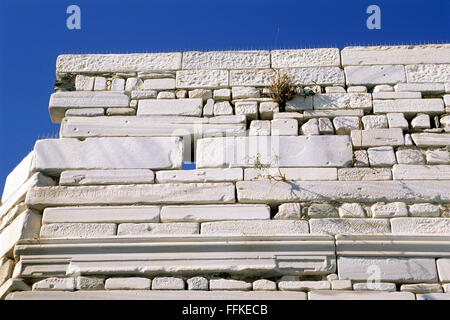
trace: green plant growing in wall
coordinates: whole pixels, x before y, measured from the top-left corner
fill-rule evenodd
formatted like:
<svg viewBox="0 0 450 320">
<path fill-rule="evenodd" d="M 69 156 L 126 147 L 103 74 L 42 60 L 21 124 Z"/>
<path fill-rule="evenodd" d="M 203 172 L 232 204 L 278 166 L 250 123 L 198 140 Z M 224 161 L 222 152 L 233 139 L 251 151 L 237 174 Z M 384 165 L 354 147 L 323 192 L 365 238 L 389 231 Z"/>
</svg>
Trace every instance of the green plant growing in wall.
<svg viewBox="0 0 450 320">
<path fill-rule="evenodd" d="M 254 180 L 262 179 L 266 179 L 274 181 L 286 181 L 286 176 L 281 171 L 279 167 L 277 166 L 277 171 L 275 175 L 270 172 L 272 168 L 268 165 L 265 164 L 261 162 L 261 156 L 259 152 L 253 160 L 252 159 L 253 167 L 253 168 L 257 170 L 258 172 L 256 176 L 255 175 Z M 279 159 L 280 158 L 276 155 L 271 163 L 275 161 L 276 164 L 278 164 Z"/>
<path fill-rule="evenodd" d="M 306 97 L 315 95 L 315 91 L 309 88 L 305 88 L 299 83 L 294 83 L 291 76 L 287 74 L 280 75 L 279 70 L 274 70 L 274 75 L 271 81 L 269 88 L 269 97 L 279 104 L 280 109 L 281 113 L 285 111 L 286 102 L 294 98 L 294 96 L 298 94 Z M 313 82 L 315 85 L 317 83 Z"/>
</svg>

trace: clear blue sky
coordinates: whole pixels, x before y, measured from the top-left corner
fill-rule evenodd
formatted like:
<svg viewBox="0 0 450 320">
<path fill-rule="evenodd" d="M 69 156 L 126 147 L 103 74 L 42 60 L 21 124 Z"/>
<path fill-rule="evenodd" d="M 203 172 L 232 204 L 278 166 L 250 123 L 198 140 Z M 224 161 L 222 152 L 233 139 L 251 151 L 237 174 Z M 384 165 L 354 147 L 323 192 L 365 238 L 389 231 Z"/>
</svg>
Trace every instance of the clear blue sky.
<svg viewBox="0 0 450 320">
<path fill-rule="evenodd" d="M 112 0 L 52 0 L 27 1 L 17 0 L 0 0 L 0 184 L 0 194 L 7 175 L 33 147 L 36 139 L 52 136 L 58 133 L 59 126 L 51 123 L 47 108 L 55 77 L 55 64 L 58 53 L 114 53 L 158 51 L 295 48 L 336 46 L 340 48 L 353 44 L 369 45 L 373 44 L 424 43 L 450 42 L 450 0 L 370 0 L 332 0 L 326 1 L 310 0 L 234 1 L 206 0 L 202 1 L 174 0 L 143 1 L 131 0 L 122 1 Z M 81 30 L 67 30 L 66 25 L 66 7 L 76 3 L 81 9 Z M 366 28 L 366 9 L 371 3 L 381 7 L 381 30 L 370 30 Z"/>
</svg>

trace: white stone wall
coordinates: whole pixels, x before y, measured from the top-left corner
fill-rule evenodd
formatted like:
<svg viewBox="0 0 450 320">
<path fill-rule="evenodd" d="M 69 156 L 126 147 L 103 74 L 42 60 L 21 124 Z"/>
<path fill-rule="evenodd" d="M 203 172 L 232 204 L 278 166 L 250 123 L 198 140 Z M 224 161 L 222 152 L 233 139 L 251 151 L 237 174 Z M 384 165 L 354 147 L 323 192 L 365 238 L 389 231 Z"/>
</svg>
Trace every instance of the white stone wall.
<svg viewBox="0 0 450 320">
<path fill-rule="evenodd" d="M 450 44 L 421 46 L 365 47 L 261 51 L 241 51 L 108 55 L 61 55 L 57 61 L 57 77 L 64 82 L 49 99 L 51 121 L 61 123 L 60 138 L 37 141 L 34 149 L 7 178 L 2 197 L 0 213 L 0 299 L 88 299 L 92 298 L 211 299 L 449 299 L 450 272 Z M 269 87 L 277 72 L 288 75 L 302 88 L 294 98 L 284 104 L 271 100 Z M 196 170 L 182 170 L 182 162 L 196 161 Z"/>
</svg>

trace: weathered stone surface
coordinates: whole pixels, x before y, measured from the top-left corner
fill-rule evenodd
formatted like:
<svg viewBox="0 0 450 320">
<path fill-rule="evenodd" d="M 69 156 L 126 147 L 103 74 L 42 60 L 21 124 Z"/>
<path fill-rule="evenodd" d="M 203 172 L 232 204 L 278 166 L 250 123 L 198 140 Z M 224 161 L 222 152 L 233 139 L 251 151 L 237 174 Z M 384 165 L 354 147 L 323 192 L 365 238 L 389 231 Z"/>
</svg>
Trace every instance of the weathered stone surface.
<svg viewBox="0 0 450 320">
<path fill-rule="evenodd" d="M 415 217 L 411 218 L 395 218 L 391 219 L 391 223 L 392 233 L 397 234 L 450 234 L 450 219 L 446 218 L 436 218 Z"/>
<path fill-rule="evenodd" d="M 150 289 L 151 285 L 151 280 L 146 278 L 136 277 L 126 277 L 124 278 L 112 278 L 106 279 L 105 286 L 105 290 L 146 290 Z"/>
<path fill-rule="evenodd" d="M 228 115 L 232 115 L 233 113 L 233 109 L 229 101 L 223 101 L 215 103 L 214 102 L 213 109 L 213 114 L 216 116 Z"/>
<path fill-rule="evenodd" d="M 168 137 L 183 136 L 185 145 L 190 157 L 190 150 L 188 151 L 191 145 L 190 135 L 195 135 L 196 137 L 217 135 L 222 136 L 241 136 L 246 134 L 245 116 L 226 116 L 206 118 L 193 117 L 163 116 L 139 116 L 135 117 L 106 117 L 84 118 L 67 118 L 63 120 L 61 131 L 61 136 L 65 138 L 109 137 L 147 137 L 151 136 L 162 137 Z M 229 107 L 232 114 L 232 109 L 230 105 Z"/>
<path fill-rule="evenodd" d="M 308 216 L 311 218 L 316 218 L 333 217 L 337 217 L 338 215 L 338 211 L 332 205 L 328 204 L 311 204 L 309 208 L 308 209 Z"/>
<path fill-rule="evenodd" d="M 357 217 L 361 218 L 366 217 L 366 215 L 365 211 L 362 206 L 358 203 L 345 203 L 340 206 L 339 211 L 339 216 L 342 218 L 350 218 Z"/>
<path fill-rule="evenodd" d="M 261 50 L 255 50 L 253 51 L 211 51 L 207 52 L 191 51 L 183 53 L 183 61 L 182 65 L 183 69 L 242 69 L 265 68 L 270 68 L 270 55 L 269 51 Z"/>
<path fill-rule="evenodd" d="M 82 205 L 104 205 L 145 204 L 178 204 L 182 203 L 189 204 L 228 203 L 235 203 L 235 189 L 233 183 L 193 183 L 191 184 L 167 184 L 133 185 L 95 186 L 65 187 L 44 187 L 34 188 L 29 191 L 27 195 L 26 202 L 27 206 L 39 208 L 59 206 Z"/>
<path fill-rule="evenodd" d="M 392 180 L 392 174 L 391 169 L 387 168 L 338 168 L 338 179 L 342 181 L 367 181 L 388 180 Z"/>
<path fill-rule="evenodd" d="M 411 134 L 411 136 L 414 142 L 418 147 L 433 146 L 449 146 L 450 144 L 450 133 L 441 134 L 437 133 L 417 133 L 415 134 Z"/>
<path fill-rule="evenodd" d="M 321 135 L 333 135 L 334 133 L 334 128 L 332 123 L 330 119 L 326 118 L 320 118 L 318 119 L 319 123 L 319 131 Z"/>
<path fill-rule="evenodd" d="M 136 109 L 134 108 L 110 108 L 106 109 L 106 115 L 109 116 L 131 116 L 136 115 Z"/>
<path fill-rule="evenodd" d="M 367 150 L 355 150 L 354 153 L 354 161 L 353 163 L 354 167 L 369 167 L 369 160 Z"/>
<path fill-rule="evenodd" d="M 370 166 L 373 167 L 389 167 L 395 164 L 396 164 L 396 159 L 393 147 L 387 146 L 385 147 L 378 147 L 368 148 L 368 153 Z"/>
<path fill-rule="evenodd" d="M 278 220 L 294 220 L 301 219 L 301 214 L 302 216 L 301 209 L 301 205 L 298 203 L 284 203 L 286 204 L 281 204 L 278 208 L 278 212 L 273 218 L 273 219 Z"/>
<path fill-rule="evenodd" d="M 394 91 L 394 87 L 390 85 L 384 84 L 380 85 L 376 85 L 373 89 L 374 94 L 375 93 L 382 92 L 392 92 Z"/>
<path fill-rule="evenodd" d="M 227 220 L 261 220 L 265 219 L 270 220 L 270 207 L 266 205 L 247 205 L 238 204 L 234 205 L 215 205 L 193 206 L 164 206 L 161 210 L 161 222 L 201 222 Z"/>
<path fill-rule="evenodd" d="M 377 84 L 395 84 L 401 82 L 406 82 L 405 67 L 402 65 L 378 65 L 374 66 L 348 66 L 344 68 L 346 77 L 346 81 L 347 85 L 362 85 L 373 86 Z"/>
<path fill-rule="evenodd" d="M 111 82 L 111 85 L 110 90 L 113 91 L 121 91 L 125 90 L 125 84 L 126 80 L 121 78 L 113 78 Z"/>
<path fill-rule="evenodd" d="M 388 113 L 387 116 L 389 127 L 390 128 L 402 128 L 403 130 L 407 130 L 409 127 L 408 121 L 405 118 L 403 113 Z"/>
<path fill-rule="evenodd" d="M 197 276 L 197 277 L 188 278 L 186 282 L 188 286 L 188 290 L 202 290 L 206 291 L 209 290 L 209 282 L 207 278 Z"/>
<path fill-rule="evenodd" d="M 305 291 L 305 292 L 313 290 L 328 290 L 332 287 L 328 281 L 279 281 L 278 286 L 279 290 L 284 291 Z"/>
<path fill-rule="evenodd" d="M 30 152 L 14 169 L 14 170 L 9 173 L 5 181 L 4 187 L 1 199 L 1 204 L 5 203 L 8 199 L 10 197 L 29 179 L 32 174 L 32 164 L 34 160 L 34 152 Z"/>
<path fill-rule="evenodd" d="M 367 87 L 363 86 L 351 86 L 347 88 L 347 92 L 350 93 L 367 93 Z"/>
<path fill-rule="evenodd" d="M 82 73 L 123 72 L 127 72 L 163 70 L 175 70 L 181 68 L 182 53 L 158 53 L 124 54 L 95 54 L 73 55 L 59 55 L 56 64 L 57 73 L 64 73 L 68 72 L 77 73 Z"/>
<path fill-rule="evenodd" d="M 262 279 L 254 281 L 252 285 L 253 291 L 275 291 L 277 290 L 277 286 L 276 282 L 264 279 Z"/>
<path fill-rule="evenodd" d="M 176 88 L 194 89 L 201 88 L 211 88 L 228 87 L 229 83 L 229 76 L 227 70 L 183 70 L 181 71 L 177 71 L 176 80 Z M 234 85 L 232 82 L 230 85 Z"/>
<path fill-rule="evenodd" d="M 440 207 L 437 205 L 435 205 L 427 203 L 418 203 L 420 204 L 415 204 L 410 206 L 409 208 L 409 212 L 411 216 L 416 217 L 439 217 L 440 215 Z"/>
<path fill-rule="evenodd" d="M 345 93 L 347 92 L 344 87 L 338 86 L 327 86 L 329 87 L 325 87 L 325 92 L 328 93 Z"/>
<path fill-rule="evenodd" d="M 381 129 L 359 130 L 352 130 L 351 135 L 352 143 L 354 147 L 372 147 L 395 146 L 399 146 L 404 145 L 404 141 L 403 130 L 399 128 L 392 128 L 388 129 Z"/>
<path fill-rule="evenodd" d="M 313 108 L 313 97 L 309 96 L 296 95 L 294 98 L 286 102 L 285 106 L 285 110 L 289 112 L 294 112 L 306 110 L 312 110 Z"/>
<path fill-rule="evenodd" d="M 92 91 L 94 86 L 95 77 L 91 77 L 83 75 L 77 75 L 75 78 L 75 87 L 77 91 Z"/>
<path fill-rule="evenodd" d="M 156 183 L 192 183 L 199 182 L 197 183 L 216 182 L 233 182 L 237 181 L 244 180 L 243 173 L 243 169 L 239 168 L 221 168 L 217 169 L 212 168 L 212 169 L 181 170 L 174 170 L 160 171 L 156 172 Z"/>
<path fill-rule="evenodd" d="M 426 294 L 417 294 L 416 297 L 417 300 L 450 300 L 450 294 L 448 293 L 428 293 Z"/>
<path fill-rule="evenodd" d="M 262 102 L 259 104 L 259 108 L 258 110 L 260 119 L 265 120 L 270 120 L 274 118 L 274 114 L 279 112 L 279 104 L 275 102 Z"/>
<path fill-rule="evenodd" d="M 299 83 L 303 85 L 331 85 L 336 84 L 345 85 L 345 78 L 344 73 L 342 69 L 338 67 L 310 67 L 308 68 L 292 68 L 280 69 L 280 74 L 286 74 L 290 75 L 294 83 Z"/>
<path fill-rule="evenodd" d="M 400 164 L 425 164 L 425 158 L 420 150 L 416 149 L 409 149 L 411 148 L 405 149 L 401 149 L 399 148 L 396 153 L 397 162 Z"/>
<path fill-rule="evenodd" d="M 432 201 L 441 202 L 450 201 L 450 182 L 446 181 L 436 181 L 431 184 L 426 181 L 318 181 L 311 182 L 305 181 L 290 182 L 270 181 L 241 181 L 236 183 L 237 193 L 239 202 L 244 203 L 273 203 L 292 202 L 315 201 L 340 201 L 363 202 L 392 201 L 415 201 L 420 202 L 427 201 L 434 202 Z"/>
<path fill-rule="evenodd" d="M 177 99 L 184 98 L 188 97 L 187 96 L 187 90 L 181 89 L 175 91 L 175 95 Z"/>
<path fill-rule="evenodd" d="M 254 86 L 258 87 L 265 86 L 269 86 L 276 75 L 276 72 L 272 69 L 256 69 L 254 70 L 251 69 L 247 70 L 230 70 L 230 86 Z"/>
<path fill-rule="evenodd" d="M 137 116 L 150 115 L 164 115 L 166 116 L 170 115 L 185 116 L 202 116 L 203 104 L 201 97 L 196 99 L 171 99 L 167 100 L 161 99 L 151 100 L 153 99 L 140 100 L 138 104 Z"/>
<path fill-rule="evenodd" d="M 249 136 L 269 136 L 271 132 L 271 122 L 267 120 L 254 120 L 250 122 Z"/>
<path fill-rule="evenodd" d="M 367 291 L 360 291 L 356 292 L 352 291 L 326 290 L 320 290 L 316 291 L 312 291 L 308 293 L 308 300 L 415 300 L 415 297 L 413 293 L 405 292 L 389 292 Z"/>
<path fill-rule="evenodd" d="M 14 266 L 14 260 L 6 258 L 0 258 L 0 286 L 6 281 L 10 278 L 11 278 Z"/>
<path fill-rule="evenodd" d="M 431 127 L 430 120 L 430 118 L 428 114 L 418 114 L 416 117 L 411 120 L 411 127 L 414 129 L 427 129 Z"/>
<path fill-rule="evenodd" d="M 176 97 L 175 93 L 171 91 L 162 91 L 158 93 L 157 98 L 158 99 L 175 99 Z M 136 106 L 134 107 L 137 107 L 137 102 L 136 100 Z M 130 104 L 131 106 L 131 101 Z M 133 101 L 135 101 L 134 99 Z"/>
<path fill-rule="evenodd" d="M 4 284 L 0 286 L 0 300 L 1 300 L 5 299 L 8 294 L 14 291 L 23 291 L 27 290 L 27 291 L 31 292 L 31 288 L 24 282 L 20 279 L 8 279 Z M 304 299 L 306 300 L 306 296 Z"/>
<path fill-rule="evenodd" d="M 80 109 L 68 109 L 65 113 L 65 117 L 93 117 L 104 116 L 105 114 L 105 109 L 103 108 L 82 108 Z"/>
<path fill-rule="evenodd" d="M 445 92 L 445 89 L 444 84 L 440 83 L 400 83 L 395 86 L 395 91 L 398 92 L 420 92 L 426 94 L 440 94 Z"/>
<path fill-rule="evenodd" d="M 435 45 L 420 45 L 410 46 L 406 45 L 396 46 L 382 46 L 360 47 L 346 47 L 341 51 L 342 59 L 342 65 L 369 65 L 392 64 L 407 64 L 438 63 L 450 63 L 450 46 L 447 44 L 439 44 Z"/>
<path fill-rule="evenodd" d="M 22 239 L 34 239 L 39 237 L 39 230 L 41 226 L 41 214 L 33 210 L 27 210 L 22 213 L 8 226 L 0 233 L 0 257 L 12 257 L 12 250 L 17 242 Z"/>
<path fill-rule="evenodd" d="M 404 217 L 408 216 L 408 210 L 405 203 L 401 202 L 392 202 L 394 203 L 382 204 L 376 204 L 372 205 L 371 209 L 372 215 L 375 218 L 394 217 Z"/>
<path fill-rule="evenodd" d="M 426 152 L 426 160 L 427 164 L 449 164 L 450 162 L 450 153 L 449 151 L 441 150 L 430 150 Z"/>
<path fill-rule="evenodd" d="M 157 98 L 157 91 L 155 90 L 148 90 L 144 91 L 131 91 L 131 99 L 135 100 L 148 99 Z"/>
<path fill-rule="evenodd" d="M 198 223 L 140 223 L 136 224 L 130 223 L 124 223 L 119 225 L 117 234 L 120 236 L 137 236 L 160 235 L 190 235 L 199 233 L 199 227 Z"/>
<path fill-rule="evenodd" d="M 352 290 L 352 282 L 349 280 L 335 280 L 331 282 L 332 291 L 333 290 Z"/>
<path fill-rule="evenodd" d="M 439 258 L 441 259 L 437 259 L 436 264 L 437 262 L 437 267 L 438 271 L 439 279 L 441 282 L 449 282 L 450 280 L 450 258 Z"/>
<path fill-rule="evenodd" d="M 99 107 L 106 108 L 121 108 L 129 106 L 129 96 L 124 92 L 115 91 L 107 92 L 70 91 L 65 92 L 56 92 L 51 95 L 49 103 L 49 109 L 52 121 L 55 123 L 59 123 L 65 115 L 66 109 L 93 108 Z"/>
<path fill-rule="evenodd" d="M 260 93 L 258 89 L 254 87 L 233 87 L 232 90 L 232 95 L 233 99 L 239 99 L 254 98 L 258 98 L 260 97 Z"/>
<path fill-rule="evenodd" d="M 313 97 L 313 104 L 314 110 L 335 109 L 372 109 L 372 99 L 371 94 L 367 93 L 332 93 L 330 94 L 318 94 Z"/>
<path fill-rule="evenodd" d="M 36 292 L 30 291 L 18 292 L 14 292 L 8 296 L 8 300 L 104 300 L 248 300 L 253 300 L 257 301 L 262 300 L 306 300 L 306 293 L 302 292 L 260 291 L 224 291 L 222 290 L 216 291 L 176 290 L 113 290 L 109 291 L 87 291 L 65 292 Z M 21 281 L 21 290 L 26 290 L 27 286 Z M 10 291 L 3 294 L 0 288 L 0 298 L 7 295 Z"/>
<path fill-rule="evenodd" d="M 106 79 L 105 77 L 101 77 L 97 76 L 96 78 L 95 76 L 94 89 L 96 91 L 102 91 L 106 90 Z"/>
<path fill-rule="evenodd" d="M 75 279 L 75 289 L 78 290 L 104 290 L 105 288 L 105 279 L 102 277 L 82 276 L 80 276 Z"/>
<path fill-rule="evenodd" d="M 337 180 L 337 168 L 271 168 L 261 169 L 249 168 L 244 170 L 244 180 L 261 180 L 277 178 L 281 179 L 297 181 L 309 181 L 332 180 Z"/>
<path fill-rule="evenodd" d="M 250 121 L 258 119 L 258 106 L 257 102 L 251 101 L 247 102 L 236 102 L 234 108 L 235 114 L 238 115 L 245 115 Z"/>
<path fill-rule="evenodd" d="M 213 94 L 213 98 L 216 100 L 230 100 L 231 98 L 231 90 L 226 88 L 224 89 L 220 89 L 214 90 Z"/>
<path fill-rule="evenodd" d="M 298 121 L 295 119 L 275 119 L 271 121 L 271 132 L 272 136 L 297 136 L 299 131 L 298 126 Z"/>
<path fill-rule="evenodd" d="M 395 283 L 391 283 L 373 282 L 366 282 L 362 283 L 357 283 L 353 284 L 353 290 L 358 291 L 368 291 L 366 290 L 381 291 L 394 292 L 396 291 L 396 287 Z"/>
<path fill-rule="evenodd" d="M 361 281 L 373 279 L 375 271 L 378 281 L 388 281 L 404 283 L 407 282 L 413 283 L 428 282 L 437 282 L 437 276 L 435 260 L 432 258 L 391 258 L 387 259 L 384 257 L 347 257 L 341 256 L 337 258 L 338 264 L 338 273 L 340 279 L 347 279 Z"/>
<path fill-rule="evenodd" d="M 366 116 L 363 116 L 361 120 L 364 126 L 364 129 L 368 130 L 369 129 L 380 129 L 387 128 L 388 126 L 387 117 L 384 115 L 370 115 Z"/>
<path fill-rule="evenodd" d="M 411 292 L 417 294 L 426 293 L 439 292 L 443 292 L 442 288 L 440 284 L 439 284 L 420 283 L 422 284 L 405 284 L 401 285 L 400 290 L 400 291 L 405 292 Z"/>
<path fill-rule="evenodd" d="M 185 287 L 185 283 L 183 279 L 174 277 L 155 277 L 152 281 L 152 290 L 184 290 Z"/>
<path fill-rule="evenodd" d="M 144 80 L 144 90 L 170 90 L 175 89 L 175 79 L 167 78 L 169 79 L 148 79 Z"/>
<path fill-rule="evenodd" d="M 34 148 L 36 156 L 33 165 L 33 170 L 42 172 L 55 173 L 66 170 L 85 169 L 128 169 L 141 168 L 156 169 L 181 168 L 183 152 L 182 139 L 177 137 L 141 137 L 125 138 L 88 138 L 83 141 L 75 139 L 57 139 L 38 140 Z"/>
<path fill-rule="evenodd" d="M 150 184 L 154 182 L 154 175 L 153 171 L 145 169 L 117 169 L 115 170 L 85 170 L 63 171 L 60 177 L 59 185 L 64 186 L 91 185 L 127 184 Z"/>
<path fill-rule="evenodd" d="M 126 91 L 134 91 L 143 90 L 143 80 L 139 78 L 131 77 L 132 78 L 127 78 L 125 88 Z M 156 97 L 156 91 L 152 90 L 148 92 L 155 95 L 153 96 Z"/>
<path fill-rule="evenodd" d="M 319 122 L 317 118 L 314 118 L 309 120 L 301 126 L 300 130 L 302 135 L 311 136 L 320 134 L 319 127 Z"/>
<path fill-rule="evenodd" d="M 307 49 L 285 50 L 271 50 L 271 56 L 272 68 L 284 68 L 303 67 L 326 66 L 340 66 L 340 54 L 339 49 L 335 48 L 318 48 L 316 49 Z"/>
<path fill-rule="evenodd" d="M 394 165 L 393 170 L 393 176 L 394 180 L 450 180 L 450 165 L 404 165 L 400 164 L 398 165 Z"/>
<path fill-rule="evenodd" d="M 407 99 L 385 100 L 373 100 L 373 113 L 387 113 L 394 112 L 408 114 L 416 114 L 422 112 L 430 114 L 444 113 L 444 105 L 442 99 L 431 99 Z"/>
<path fill-rule="evenodd" d="M 212 117 L 214 114 L 214 100 L 212 99 L 208 99 L 204 105 L 203 110 L 203 112 L 202 116 L 205 117 Z"/>
<path fill-rule="evenodd" d="M 59 291 L 74 291 L 75 287 L 74 278 L 48 278 L 37 282 L 33 284 L 32 289 L 34 291 L 48 291 L 52 290 Z"/>
<path fill-rule="evenodd" d="M 450 82 L 450 64 L 419 64 L 415 65 L 406 65 L 407 82 L 414 83 L 440 82 Z"/>
<path fill-rule="evenodd" d="M 203 223 L 201 227 L 201 234 L 228 235 L 263 235 L 267 236 L 269 235 L 286 234 L 295 235 L 309 233 L 308 222 L 303 220 L 270 220 L 248 221 L 243 220 L 238 222 L 234 221 L 212 222 Z"/>
<path fill-rule="evenodd" d="M 136 223 L 141 222 L 159 222 L 159 216 L 160 206 L 85 206 L 83 207 L 68 207 L 46 208 L 43 213 L 42 224 L 63 223 L 117 223 L 132 222 Z"/>
<path fill-rule="evenodd" d="M 189 97 L 190 99 L 197 98 L 201 98 L 203 101 L 204 102 L 208 100 L 208 99 L 212 99 L 212 90 L 204 89 L 197 89 L 193 90 L 190 90 L 189 93 Z"/>
<path fill-rule="evenodd" d="M 333 110 L 305 110 L 303 113 L 304 118 L 307 119 L 321 117 L 325 117 L 332 118 L 340 116 L 344 117 L 355 116 L 363 116 L 364 114 L 364 110 L 360 109 L 335 109 Z"/>
<path fill-rule="evenodd" d="M 116 235 L 116 225 L 112 223 L 54 223 L 52 224 L 46 224 L 42 226 L 40 233 L 40 238 L 59 238 L 63 237 L 72 238 L 76 237 L 85 238 L 90 238 L 112 236 Z"/>
<path fill-rule="evenodd" d="M 359 129 L 360 125 L 360 121 L 359 117 L 335 117 L 333 120 L 333 124 L 336 131 L 336 134 L 341 135 L 349 135 L 351 131 L 352 130 Z"/>
<path fill-rule="evenodd" d="M 252 283 L 249 283 L 244 281 L 228 279 L 211 279 L 209 284 L 211 292 L 212 291 L 216 291 L 220 290 L 227 291 L 233 290 L 242 291 L 248 291 L 252 289 Z"/>
<path fill-rule="evenodd" d="M 372 95 L 374 100 L 375 99 L 383 100 L 400 99 L 421 99 L 422 95 L 420 91 L 419 92 L 415 91 L 415 92 L 402 91 L 399 91 L 395 92 L 374 92 Z"/>
<path fill-rule="evenodd" d="M 310 225 L 311 233 L 343 234 L 350 233 L 366 234 L 379 233 L 390 233 L 390 225 L 388 219 L 363 219 L 357 218 L 349 219 L 327 218 L 322 218 L 320 219 L 312 219 L 309 221 Z"/>
<path fill-rule="evenodd" d="M 51 186 L 55 185 L 55 181 L 53 179 L 46 176 L 39 172 L 36 173 L 23 183 L 0 207 L 0 230 L 2 230 L 13 221 L 16 217 L 27 209 L 23 202 L 25 199 L 26 195 L 30 189 L 36 186 Z"/>
<path fill-rule="evenodd" d="M 348 136 L 294 136 L 276 136 L 272 137 L 256 136 L 244 137 L 209 138 L 199 140 L 197 144 L 197 168 L 212 167 L 235 167 L 239 166 L 248 167 L 252 167 L 256 159 L 259 153 L 261 163 L 279 167 L 344 167 L 350 164 L 352 160 L 352 153 L 350 141 Z"/>
</svg>

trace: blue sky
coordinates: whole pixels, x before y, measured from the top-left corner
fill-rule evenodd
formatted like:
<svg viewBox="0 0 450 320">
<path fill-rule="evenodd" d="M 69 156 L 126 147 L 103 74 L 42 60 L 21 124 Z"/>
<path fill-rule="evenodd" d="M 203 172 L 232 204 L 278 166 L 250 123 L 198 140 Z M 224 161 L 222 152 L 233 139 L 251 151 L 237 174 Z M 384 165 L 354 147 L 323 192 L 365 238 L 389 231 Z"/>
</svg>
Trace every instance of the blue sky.
<svg viewBox="0 0 450 320">
<path fill-rule="evenodd" d="M 397 0 L 367 1 L 363 0 L 291 1 L 281 0 L 263 1 L 229 0 L 225 1 L 211 0 L 200 1 L 146 0 L 109 1 L 99 0 L 52 0 L 27 1 L 15 0 L 0 0 L 0 194 L 7 175 L 33 147 L 36 139 L 55 136 L 59 130 L 59 125 L 52 124 L 48 112 L 48 102 L 55 78 L 55 64 L 58 53 L 111 53 L 202 50 L 299 48 L 336 46 L 340 48 L 350 45 L 429 43 L 450 42 L 450 0 Z M 81 30 L 67 30 L 66 25 L 66 7 L 76 3 L 81 9 Z M 370 30 L 366 28 L 366 8 L 374 3 L 381 8 L 381 30 Z"/>
</svg>

